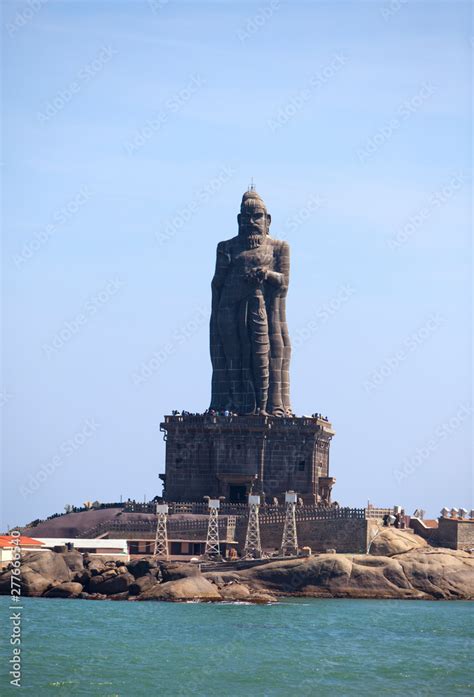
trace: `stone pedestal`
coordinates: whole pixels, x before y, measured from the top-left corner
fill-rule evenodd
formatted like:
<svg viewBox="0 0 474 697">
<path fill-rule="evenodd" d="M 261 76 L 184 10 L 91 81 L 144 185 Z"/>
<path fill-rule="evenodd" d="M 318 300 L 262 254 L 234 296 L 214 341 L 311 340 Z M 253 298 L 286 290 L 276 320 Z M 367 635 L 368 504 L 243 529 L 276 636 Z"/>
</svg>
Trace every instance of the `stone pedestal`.
<svg viewBox="0 0 474 697">
<path fill-rule="evenodd" d="M 313 418 L 302 417 L 282 418 L 263 416 L 244 416 L 178 415 L 166 417 L 160 427 L 166 442 L 166 474 L 161 476 L 164 482 L 164 496 L 167 501 L 202 501 L 204 496 L 225 497 L 227 502 L 246 503 L 249 492 L 263 494 L 269 503 L 275 498 L 282 500 L 285 491 L 294 489 L 305 504 L 330 503 L 332 486 L 336 480 L 329 476 L 329 448 L 334 432 L 330 423 L 321 417 Z"/>
</svg>

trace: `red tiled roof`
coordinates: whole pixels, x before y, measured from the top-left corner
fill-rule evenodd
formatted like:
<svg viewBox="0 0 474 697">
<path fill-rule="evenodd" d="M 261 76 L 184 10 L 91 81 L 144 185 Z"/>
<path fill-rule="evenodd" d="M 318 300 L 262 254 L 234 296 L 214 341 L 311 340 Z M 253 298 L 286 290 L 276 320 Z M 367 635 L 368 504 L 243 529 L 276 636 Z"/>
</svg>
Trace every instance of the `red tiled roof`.
<svg viewBox="0 0 474 697">
<path fill-rule="evenodd" d="M 426 527 L 431 528 L 437 528 L 438 526 L 438 520 L 432 519 L 424 519 L 423 522 Z"/>
<path fill-rule="evenodd" d="M 44 545 L 44 543 L 32 538 L 25 536 L 20 536 L 0 535 L 0 548 L 9 548 L 15 545 L 18 540 L 18 546 L 23 547 L 29 547 L 33 546 L 40 547 Z M 15 542 L 12 544 L 13 539 Z"/>
</svg>

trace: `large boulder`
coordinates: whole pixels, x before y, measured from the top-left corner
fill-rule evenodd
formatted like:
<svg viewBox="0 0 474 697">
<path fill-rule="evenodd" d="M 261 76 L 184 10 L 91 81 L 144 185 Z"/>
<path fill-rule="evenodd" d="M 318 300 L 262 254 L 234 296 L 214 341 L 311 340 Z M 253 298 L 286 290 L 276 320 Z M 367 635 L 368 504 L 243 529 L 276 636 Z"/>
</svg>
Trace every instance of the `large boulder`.
<svg viewBox="0 0 474 697">
<path fill-rule="evenodd" d="M 82 572 L 84 569 L 84 563 L 82 554 L 76 550 L 72 550 L 64 553 L 62 555 L 67 566 L 72 572 Z"/>
<path fill-rule="evenodd" d="M 104 561 L 102 559 L 98 558 L 84 557 L 84 564 L 85 566 L 92 576 L 96 576 L 101 574 L 107 568 Z"/>
<path fill-rule="evenodd" d="M 46 590 L 60 583 L 70 581 L 72 575 L 62 555 L 48 550 L 25 553 L 22 558 L 21 573 L 22 594 L 26 596 L 36 596 L 43 595 Z"/>
<path fill-rule="evenodd" d="M 145 557 L 129 562 L 127 565 L 129 572 L 136 578 L 143 576 L 150 572 L 151 569 L 156 569 L 157 565 L 155 558 L 151 557 Z"/>
<path fill-rule="evenodd" d="M 12 586 L 11 579 L 11 570 L 5 569 L 0 572 L 0 595 L 10 595 Z"/>
<path fill-rule="evenodd" d="M 22 570 L 28 569 L 57 580 L 66 581 L 70 579 L 70 571 L 63 554 L 58 554 L 49 550 L 37 551 L 27 552 L 22 555 Z"/>
<path fill-rule="evenodd" d="M 84 587 L 88 584 L 91 577 L 91 573 L 86 569 L 81 570 L 83 571 L 71 572 L 72 576 L 71 580 L 74 582 L 81 583 Z"/>
<path fill-rule="evenodd" d="M 16 588 L 20 587 L 22 595 L 26 596 L 37 597 L 41 596 L 50 588 L 54 585 L 54 579 L 43 576 L 40 574 L 22 567 L 20 576 L 16 575 L 15 578 L 19 580 L 12 582 L 11 579 L 12 574 L 11 570 L 4 571 L 0 577 L 0 595 L 10 595 L 12 587 Z"/>
<path fill-rule="evenodd" d="M 104 575 L 95 576 L 90 579 L 87 590 L 90 593 L 98 593 L 107 595 L 108 596 L 128 592 L 129 586 L 135 582 L 135 578 L 129 573 L 125 573 L 108 577 Z"/>
<path fill-rule="evenodd" d="M 177 563 L 169 562 L 167 563 L 161 563 L 160 566 L 163 582 L 173 581 L 186 578 L 200 576 L 201 572 L 198 565 L 187 563 Z"/>
<path fill-rule="evenodd" d="M 474 560 L 470 554 L 451 550 L 438 550 L 423 547 L 395 557 L 364 555 L 332 555 L 324 554 L 309 558 L 274 562 L 239 572 L 242 580 L 256 590 L 270 590 L 278 593 L 322 597 L 373 598 L 449 599 L 458 598 L 469 599 L 474 597 Z"/>
<path fill-rule="evenodd" d="M 251 595 L 250 590 L 246 586 L 239 583 L 233 583 L 222 587 L 219 591 L 223 599 L 227 601 L 248 601 Z"/>
<path fill-rule="evenodd" d="M 434 598 L 443 599 L 474 599 L 474 559 L 472 555 L 466 552 L 444 549 L 434 549 L 429 547 L 402 556 L 398 559 L 408 581 L 413 587 Z"/>
<path fill-rule="evenodd" d="M 147 574 L 136 579 L 129 587 L 129 591 L 130 595 L 139 595 L 153 586 L 157 584 L 157 577 L 151 574 Z"/>
<path fill-rule="evenodd" d="M 399 554 L 405 553 L 412 550 L 427 546 L 427 542 L 422 537 L 406 531 L 393 528 L 381 528 L 372 539 L 369 548 L 369 554 L 376 556 L 393 556 Z"/>
<path fill-rule="evenodd" d="M 67 582 L 58 585 L 51 588 L 45 593 L 43 597 L 56 598 L 72 598 L 77 597 L 81 594 L 83 590 L 83 586 L 79 583 L 71 582 Z"/>
<path fill-rule="evenodd" d="M 161 584 L 157 584 L 138 596 L 138 600 L 158 600 L 175 601 L 175 602 L 192 600 L 211 601 L 218 601 L 223 599 L 216 586 L 202 576 L 196 576 L 194 577 L 183 578 L 173 581 L 169 581 Z"/>
</svg>

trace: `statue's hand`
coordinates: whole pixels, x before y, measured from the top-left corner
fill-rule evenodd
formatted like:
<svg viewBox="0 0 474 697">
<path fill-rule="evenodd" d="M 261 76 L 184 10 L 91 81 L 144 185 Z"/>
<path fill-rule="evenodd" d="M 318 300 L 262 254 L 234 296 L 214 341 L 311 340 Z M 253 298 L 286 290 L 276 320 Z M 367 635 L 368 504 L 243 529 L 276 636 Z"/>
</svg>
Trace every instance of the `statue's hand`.
<svg viewBox="0 0 474 697">
<path fill-rule="evenodd" d="M 248 281 L 259 284 L 263 283 L 266 279 L 268 271 L 269 270 L 262 267 L 253 267 L 246 272 L 246 277 Z"/>
</svg>

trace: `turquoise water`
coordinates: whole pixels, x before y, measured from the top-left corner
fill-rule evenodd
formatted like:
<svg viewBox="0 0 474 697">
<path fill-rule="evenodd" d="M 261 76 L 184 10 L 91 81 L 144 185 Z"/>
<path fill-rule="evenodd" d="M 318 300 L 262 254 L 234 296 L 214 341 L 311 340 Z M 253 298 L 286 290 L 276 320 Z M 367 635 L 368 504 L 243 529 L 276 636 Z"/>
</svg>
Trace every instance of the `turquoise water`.
<svg viewBox="0 0 474 697">
<path fill-rule="evenodd" d="M 224 604 L 173 604 L 154 602 L 114 602 L 27 598 L 22 600 L 22 694 L 37 695 L 123 697 L 148 695 L 237 697 L 248 695 L 259 697 L 289 695 L 338 697 L 348 695 L 473 695 L 474 679 L 472 661 L 474 603 L 453 602 L 335 600 L 287 600 L 272 606 Z M 1 694 L 13 692 L 15 688 L 3 689 L 9 683 L 8 666 L 11 649 L 3 640 L 1 654 Z M 9 636 L 9 598 L 1 597 L 2 637 Z"/>
</svg>

